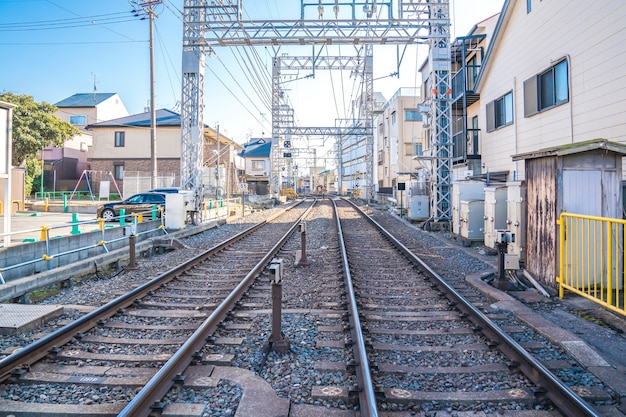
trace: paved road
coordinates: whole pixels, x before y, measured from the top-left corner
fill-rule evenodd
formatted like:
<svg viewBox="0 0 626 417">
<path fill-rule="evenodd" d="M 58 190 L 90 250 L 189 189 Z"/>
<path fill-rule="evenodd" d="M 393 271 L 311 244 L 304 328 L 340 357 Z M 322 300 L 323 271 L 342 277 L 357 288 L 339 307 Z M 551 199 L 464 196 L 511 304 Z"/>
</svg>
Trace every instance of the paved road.
<svg viewBox="0 0 626 417">
<path fill-rule="evenodd" d="M 21 243 L 25 239 L 40 239 L 42 226 L 52 228 L 49 232 L 50 237 L 68 235 L 72 233 L 72 213 L 44 212 L 21 212 L 11 215 L 11 245 Z M 86 232 L 98 228 L 98 223 L 95 214 L 87 214 L 79 213 L 77 216 L 80 223 L 77 227 L 80 232 Z M 4 215 L 0 215 L 0 245 L 4 244 L 5 237 L 4 224 Z"/>
</svg>

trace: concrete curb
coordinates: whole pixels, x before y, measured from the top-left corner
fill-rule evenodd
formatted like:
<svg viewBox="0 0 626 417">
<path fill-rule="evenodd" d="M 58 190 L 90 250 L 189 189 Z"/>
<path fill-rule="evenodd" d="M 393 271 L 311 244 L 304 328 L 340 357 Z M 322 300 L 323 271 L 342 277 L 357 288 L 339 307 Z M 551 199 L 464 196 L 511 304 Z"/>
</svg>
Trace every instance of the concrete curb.
<svg viewBox="0 0 626 417">
<path fill-rule="evenodd" d="M 508 294 L 486 283 L 482 279 L 485 275 L 492 274 L 493 270 L 466 276 L 466 281 L 490 298 L 494 300 L 493 307 L 513 313 L 521 320 L 534 330 L 554 343 L 562 347 L 584 367 L 613 389 L 619 398 L 626 398 L 626 379 L 623 374 L 607 362 L 591 347 L 584 341 L 569 331 L 560 327 L 548 320 Z"/>
</svg>

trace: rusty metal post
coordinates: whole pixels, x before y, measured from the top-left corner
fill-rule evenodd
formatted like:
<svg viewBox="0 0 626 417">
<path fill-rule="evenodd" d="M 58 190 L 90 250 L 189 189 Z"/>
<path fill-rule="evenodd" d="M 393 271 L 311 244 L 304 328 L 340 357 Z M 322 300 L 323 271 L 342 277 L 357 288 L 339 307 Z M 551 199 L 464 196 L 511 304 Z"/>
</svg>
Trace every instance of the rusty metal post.
<svg viewBox="0 0 626 417">
<path fill-rule="evenodd" d="M 272 285 L 272 331 L 268 343 L 268 349 L 281 353 L 285 353 L 289 351 L 290 347 L 290 341 L 283 336 L 281 328 L 282 326 L 282 259 L 274 259 L 270 267 L 270 277 Z"/>
<path fill-rule="evenodd" d="M 306 252 L 306 224 L 303 222 L 300 223 L 301 241 L 301 249 L 299 259 L 296 259 L 296 265 L 307 265 L 308 263 Z"/>
<path fill-rule="evenodd" d="M 139 267 L 136 261 L 136 237 L 134 233 L 129 234 L 129 265 L 125 268 L 128 270 L 135 270 Z"/>
</svg>

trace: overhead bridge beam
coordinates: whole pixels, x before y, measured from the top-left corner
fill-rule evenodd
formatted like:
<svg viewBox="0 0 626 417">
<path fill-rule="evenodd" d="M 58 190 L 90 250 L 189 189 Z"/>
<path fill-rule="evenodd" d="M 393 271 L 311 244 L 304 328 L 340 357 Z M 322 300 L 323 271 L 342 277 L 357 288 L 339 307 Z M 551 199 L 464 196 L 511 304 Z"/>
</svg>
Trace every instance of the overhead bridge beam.
<svg viewBox="0 0 626 417">
<path fill-rule="evenodd" d="M 290 127 L 280 126 L 278 129 L 278 134 L 282 135 L 305 136 L 316 136 L 314 135 L 323 136 L 363 136 L 367 134 L 369 130 L 364 127 Z"/>
<path fill-rule="evenodd" d="M 446 39 L 446 35 L 429 32 L 432 25 L 449 25 L 449 21 L 425 18 L 421 19 L 363 20 L 282 20 L 260 21 L 196 21 L 185 23 L 191 31 L 205 34 L 201 37 L 189 37 L 183 40 L 183 47 L 211 48 L 220 46 L 280 45 L 352 44 L 388 45 L 414 43 L 426 44 L 439 38 Z"/>
<path fill-rule="evenodd" d="M 362 70 L 364 63 L 363 57 L 358 56 L 282 56 L 280 62 L 281 69 L 294 70 L 342 70 L 357 71 Z"/>
</svg>

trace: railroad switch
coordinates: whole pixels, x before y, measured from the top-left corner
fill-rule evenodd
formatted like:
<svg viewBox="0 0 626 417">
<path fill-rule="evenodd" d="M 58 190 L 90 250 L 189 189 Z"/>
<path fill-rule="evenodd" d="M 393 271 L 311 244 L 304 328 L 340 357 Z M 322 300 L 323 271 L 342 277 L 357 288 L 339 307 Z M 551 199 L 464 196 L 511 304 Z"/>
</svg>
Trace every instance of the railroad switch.
<svg viewBox="0 0 626 417">
<path fill-rule="evenodd" d="M 270 279 L 272 290 L 272 331 L 269 339 L 264 349 L 268 351 L 272 350 L 277 352 L 284 353 L 288 352 L 290 349 L 290 341 L 286 338 L 284 336 L 281 329 L 282 321 L 282 288 L 283 260 L 281 259 L 273 259 L 270 265 Z"/>
<path fill-rule="evenodd" d="M 505 230 L 496 230 L 497 234 L 495 242 L 498 254 L 498 275 L 493 282 L 493 286 L 502 290 L 509 290 L 514 288 L 512 283 L 506 278 L 505 265 L 505 260 L 507 252 L 507 247 L 509 242 L 515 242 L 515 234 Z"/>
</svg>

